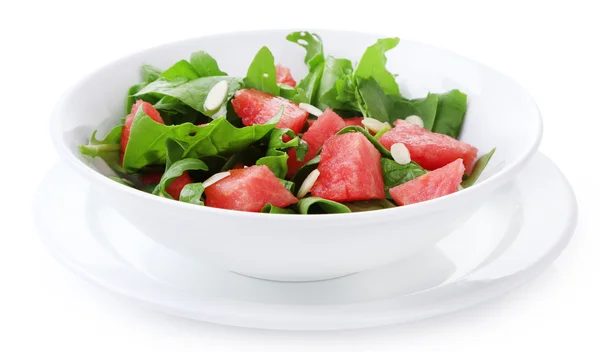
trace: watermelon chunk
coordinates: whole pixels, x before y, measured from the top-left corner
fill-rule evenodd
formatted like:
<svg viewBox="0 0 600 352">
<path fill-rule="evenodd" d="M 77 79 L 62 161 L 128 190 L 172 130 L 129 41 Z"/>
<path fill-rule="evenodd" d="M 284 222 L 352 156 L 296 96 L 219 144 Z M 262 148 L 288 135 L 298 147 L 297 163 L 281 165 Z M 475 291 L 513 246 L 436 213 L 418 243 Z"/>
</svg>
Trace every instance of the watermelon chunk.
<svg viewBox="0 0 600 352">
<path fill-rule="evenodd" d="M 253 89 L 243 89 L 236 92 L 234 98 L 231 102 L 235 111 L 242 120 L 242 123 L 247 126 L 258 124 L 263 124 L 267 122 L 278 113 L 282 105 L 284 106 L 284 113 L 276 127 L 281 128 L 288 128 L 297 133 L 301 133 L 309 113 L 301 109 L 294 103 L 289 100 Z"/>
<path fill-rule="evenodd" d="M 392 188 L 389 191 L 391 196 L 398 205 L 408 205 L 429 200 L 450 194 L 457 191 L 462 179 L 465 168 L 463 164 L 463 160 L 460 158 L 445 166 L 418 177 L 412 180 Z"/>
<path fill-rule="evenodd" d="M 285 84 L 292 87 L 295 87 L 297 83 L 296 82 L 292 77 L 290 69 L 280 64 L 276 64 L 276 82 L 278 83 Z"/>
<path fill-rule="evenodd" d="M 384 185 L 380 161 L 381 155 L 362 133 L 356 132 L 333 136 L 324 143 L 321 154 L 321 161 L 318 167 L 320 175 L 311 190 L 312 195 L 323 198 L 340 202 L 375 199 L 385 199 Z"/>
<path fill-rule="evenodd" d="M 219 208 L 253 212 L 260 212 L 263 207 L 269 203 L 275 206 L 283 208 L 298 201 L 298 199 L 289 191 L 284 186 L 268 167 L 264 165 L 256 166 L 257 165 L 242 169 L 236 169 L 230 170 L 231 175 L 211 185 L 205 189 L 206 199 L 206 205 Z"/>
<path fill-rule="evenodd" d="M 432 132 L 426 129 L 400 119 L 395 122 L 395 127 L 382 136 L 379 141 L 386 149 L 390 150 L 391 146 L 396 143 L 404 143 L 411 155 L 411 159 L 422 167 L 428 170 L 434 170 L 444 166 L 460 158 L 463 160 L 467 176 L 472 171 L 477 154 L 477 148 L 446 135 Z"/>
<path fill-rule="evenodd" d="M 297 161 L 295 148 L 288 151 L 288 178 L 293 176 L 301 166 L 316 156 L 319 149 L 322 147 L 326 140 L 333 136 L 345 126 L 344 120 L 329 108 L 324 113 L 319 116 L 315 123 L 310 126 L 308 130 L 304 134 L 302 138 L 308 145 L 308 151 L 303 161 Z"/>
<path fill-rule="evenodd" d="M 361 117 L 354 117 L 352 118 L 348 118 L 344 119 L 346 126 L 355 126 L 364 127 L 362 123 L 363 118 Z"/>
<path fill-rule="evenodd" d="M 194 182 L 186 170 L 181 176 L 177 178 L 168 186 L 166 188 L 167 193 L 176 200 L 179 200 L 181 191 L 185 185 L 189 184 Z M 160 183 L 163 173 L 157 172 L 153 172 L 140 176 L 140 180 L 142 184 L 147 185 L 156 184 Z"/>
<path fill-rule="evenodd" d="M 142 100 L 137 100 L 133 106 L 130 112 L 126 117 L 121 136 L 121 161 L 130 137 L 131 129 L 133 122 L 135 116 L 140 106 L 142 106 L 145 113 L 153 120 L 159 123 L 164 124 L 164 122 L 159 113 L 151 104 L 146 102 Z"/>
</svg>

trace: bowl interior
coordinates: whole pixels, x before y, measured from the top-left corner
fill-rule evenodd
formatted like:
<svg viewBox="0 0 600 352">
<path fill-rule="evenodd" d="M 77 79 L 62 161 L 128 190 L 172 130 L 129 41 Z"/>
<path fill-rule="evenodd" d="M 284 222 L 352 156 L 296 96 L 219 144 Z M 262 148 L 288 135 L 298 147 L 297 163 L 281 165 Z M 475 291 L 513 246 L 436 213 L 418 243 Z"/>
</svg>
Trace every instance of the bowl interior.
<svg viewBox="0 0 600 352">
<path fill-rule="evenodd" d="M 496 153 L 481 180 L 522 159 L 536 147 L 540 137 L 541 125 L 536 105 L 526 92 L 511 79 L 485 66 L 439 48 L 401 39 L 399 46 L 387 53 L 389 71 L 398 74 L 397 80 L 404 95 L 410 97 L 423 97 L 429 92 L 442 92 L 457 88 L 467 94 L 469 107 L 460 139 L 477 147 L 482 155 L 497 146 Z M 300 80 L 307 72 L 303 62 L 304 50 L 296 44 L 287 41 L 284 36 L 291 31 L 276 30 L 225 34 L 194 39 L 170 44 L 146 50 L 114 62 L 98 70 L 83 80 L 68 93 L 57 107 L 53 124 L 55 139 L 76 158 L 102 173 L 108 172 L 80 154 L 76 147 L 87 142 L 93 130 L 98 129 L 101 137 L 125 115 L 124 104 L 128 88 L 140 80 L 139 72 L 141 64 L 149 64 L 165 68 L 182 59 L 187 59 L 193 51 L 204 50 L 216 58 L 221 69 L 231 75 L 244 76 L 249 64 L 260 47 L 268 45 L 278 62 L 290 67 L 295 78 Z M 317 31 L 323 39 L 325 54 L 358 61 L 366 48 L 382 36 L 362 33 L 330 31 Z"/>
</svg>

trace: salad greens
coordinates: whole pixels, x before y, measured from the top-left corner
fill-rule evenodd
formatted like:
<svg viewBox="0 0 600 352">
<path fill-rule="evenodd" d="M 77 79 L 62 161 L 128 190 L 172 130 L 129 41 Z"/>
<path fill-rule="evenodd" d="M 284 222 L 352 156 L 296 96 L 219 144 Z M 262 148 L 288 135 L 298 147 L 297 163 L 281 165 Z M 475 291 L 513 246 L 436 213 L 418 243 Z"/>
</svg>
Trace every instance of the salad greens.
<svg viewBox="0 0 600 352">
<path fill-rule="evenodd" d="M 245 77 L 229 75 L 220 68 L 216 59 L 205 51 L 200 50 L 164 69 L 147 64 L 141 66 L 140 81 L 129 88 L 125 100 L 127 118 L 117 125 L 100 140 L 93 131 L 89 143 L 79 146 L 81 154 L 94 158 L 100 158 L 117 174 L 108 177 L 119 183 L 167 198 L 201 206 L 220 206 L 206 196 L 213 188 L 205 189 L 216 180 L 243 174 L 245 168 L 257 166 L 274 177 L 259 186 L 250 184 L 246 190 L 250 194 L 258 189 L 284 193 L 291 202 L 266 201 L 252 211 L 279 214 L 349 213 L 395 207 L 389 189 L 411 181 L 429 172 L 413 159 L 405 165 L 395 161 L 383 137 L 393 126 L 395 121 L 415 115 L 421 118 L 425 129 L 455 138 L 459 137 L 467 108 L 467 95 L 456 89 L 445 92 L 432 92 L 420 97 L 403 96 L 397 81 L 398 77 L 387 69 L 388 52 L 399 45 L 400 38 L 381 38 L 366 49 L 358 61 L 327 55 L 321 37 L 315 33 L 298 31 L 289 34 L 285 39 L 304 48 L 304 60 L 308 73 L 296 83 L 290 74 L 285 80 L 277 75 L 290 70 L 276 65 L 276 59 L 270 49 L 265 46 L 259 49 L 249 65 Z M 360 126 L 351 125 L 328 133 L 325 137 L 355 133 L 363 134 L 380 153 L 381 175 L 384 191 L 379 198 L 354 201 L 310 195 L 310 187 L 323 178 L 320 172 L 322 140 L 317 146 L 313 139 L 303 137 L 309 125 L 289 127 L 290 110 L 305 109 L 316 115 L 318 110 L 306 108 L 300 103 L 309 104 L 321 110 L 331 109 L 341 118 L 369 117 L 385 123 L 374 132 Z M 281 97 L 264 104 L 240 109 L 235 103 L 238 94 L 251 89 Z M 470 175 L 463 177 L 462 188 L 470 187 L 476 182 L 494 153 L 494 149 L 477 160 Z M 249 112 L 263 114 L 261 122 L 245 116 Z M 289 152 L 294 149 L 296 159 L 291 161 Z M 306 194 L 307 189 L 309 195 L 297 200 L 294 196 Z M 209 184 L 207 180 L 221 171 Z M 264 193 L 257 198 L 266 199 Z M 230 197 L 242 197 L 236 193 Z"/>
</svg>

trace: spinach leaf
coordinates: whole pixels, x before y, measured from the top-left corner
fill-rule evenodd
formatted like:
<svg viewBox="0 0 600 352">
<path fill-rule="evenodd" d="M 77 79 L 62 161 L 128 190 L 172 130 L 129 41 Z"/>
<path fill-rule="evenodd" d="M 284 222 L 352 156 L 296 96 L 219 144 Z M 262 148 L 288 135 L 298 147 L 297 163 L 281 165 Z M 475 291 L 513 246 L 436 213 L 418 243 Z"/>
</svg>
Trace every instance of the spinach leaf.
<svg viewBox="0 0 600 352">
<path fill-rule="evenodd" d="M 142 65 L 141 69 L 141 73 L 142 79 L 145 83 L 150 83 L 156 80 L 161 76 L 162 70 L 154 66 L 145 64 L 146 65 Z"/>
<path fill-rule="evenodd" d="M 308 144 L 304 141 L 291 130 L 289 129 L 284 129 L 276 128 L 271 132 L 268 148 L 271 149 L 287 150 L 293 148 L 296 150 L 297 160 L 302 161 L 308 152 Z M 283 141 L 283 136 L 287 136 L 289 140 L 286 142 Z"/>
<path fill-rule="evenodd" d="M 385 199 L 372 199 L 374 200 L 359 201 L 343 203 L 353 212 L 361 212 L 366 211 L 377 210 L 397 207 L 393 203 Z"/>
<path fill-rule="evenodd" d="M 221 76 L 227 76 L 227 73 L 220 70 L 216 61 L 216 60 L 207 53 L 203 51 L 197 51 L 191 54 L 190 61 L 191 66 L 193 67 L 200 77 Z"/>
<path fill-rule="evenodd" d="M 222 116 L 226 116 L 227 112 L 227 104 L 223 103 L 217 111 L 209 111 L 204 108 L 204 105 L 207 95 L 214 85 L 223 80 L 228 80 L 228 91 L 225 101 L 229 101 L 238 89 L 242 88 L 242 82 L 239 78 L 224 76 L 216 76 L 212 77 L 204 77 L 192 80 L 184 78 L 167 79 L 160 79 L 153 82 L 148 85 L 134 95 L 136 97 L 140 97 L 148 95 L 155 95 L 160 97 L 167 96 L 177 99 L 187 105 L 199 112 L 214 119 Z"/>
<path fill-rule="evenodd" d="M 391 153 L 384 147 L 365 129 L 358 126 L 347 126 L 338 132 L 337 135 L 342 135 L 340 134 L 359 132 L 366 136 L 367 138 L 375 147 L 382 155 L 383 157 L 392 159 Z"/>
<path fill-rule="evenodd" d="M 199 205 L 204 205 L 204 202 L 202 200 L 202 195 L 204 191 L 204 187 L 202 183 L 198 182 L 199 183 L 194 183 L 185 185 L 180 193 L 180 201 L 183 202 Z"/>
<path fill-rule="evenodd" d="M 300 214 L 311 214 L 334 213 L 350 213 L 351 211 L 346 205 L 333 201 L 317 197 L 308 197 L 301 199 L 297 204 L 296 202 L 296 206 Z"/>
<path fill-rule="evenodd" d="M 158 110 L 162 118 L 166 125 L 178 125 L 186 122 L 195 123 L 202 116 L 201 113 L 182 103 L 178 100 L 169 96 L 165 96 L 157 102 L 153 104 L 154 108 Z"/>
<path fill-rule="evenodd" d="M 274 95 L 279 95 L 279 87 L 276 81 L 276 70 L 273 56 L 270 50 L 265 46 L 260 49 L 253 60 L 248 69 L 247 75 L 244 79 L 244 83 L 246 87 L 251 88 Z"/>
<path fill-rule="evenodd" d="M 399 118 L 404 119 L 409 116 L 413 115 L 417 115 L 423 120 L 425 128 L 431 131 L 433 128 L 436 117 L 436 112 L 438 108 L 438 94 L 429 93 L 425 98 L 420 98 L 411 100 L 400 97 L 395 101 L 394 108 L 391 116 L 390 117 L 390 122 L 392 122 Z"/>
<path fill-rule="evenodd" d="M 359 97 L 358 106 L 363 115 L 364 116 L 373 118 L 383 122 L 393 122 L 393 111 L 395 102 L 395 98 L 385 94 L 383 90 L 373 78 L 366 79 L 357 79 L 357 89 Z"/>
<path fill-rule="evenodd" d="M 296 92 L 295 88 L 285 84 L 278 83 L 279 90 L 279 94 L 280 96 L 289 100 L 293 100 L 296 94 Z"/>
<path fill-rule="evenodd" d="M 166 80 L 178 78 L 182 78 L 183 77 L 192 80 L 196 79 L 200 77 L 192 65 L 188 61 L 184 60 L 180 60 L 173 65 L 169 68 L 160 74 L 159 78 L 166 79 Z"/>
<path fill-rule="evenodd" d="M 463 188 L 467 188 L 473 185 L 478 179 L 496 150 L 496 147 L 489 152 L 481 157 L 477 160 L 471 173 L 466 179 L 462 181 L 461 185 Z"/>
<path fill-rule="evenodd" d="M 289 191 L 292 193 L 295 193 L 295 183 L 291 181 L 286 180 L 281 178 L 279 178 L 280 183 Z"/>
<path fill-rule="evenodd" d="M 314 170 L 317 169 L 319 163 L 321 159 L 320 155 L 317 155 L 302 166 L 291 179 L 294 183 L 301 185 L 309 174 Z"/>
<path fill-rule="evenodd" d="M 206 164 L 200 160 L 189 158 L 179 160 L 173 163 L 168 168 L 162 176 L 158 188 L 161 196 L 172 199 L 172 197 L 167 193 L 166 189 L 174 180 L 182 175 L 185 171 L 192 170 L 209 170 Z"/>
<path fill-rule="evenodd" d="M 258 124 L 241 128 L 237 128 L 232 125 L 224 118 L 218 118 L 203 126 L 196 126 L 190 123 L 185 123 L 180 125 L 168 126 L 156 122 L 144 113 L 143 109 L 138 109 L 132 125 L 129 142 L 124 154 L 123 163 L 124 168 L 129 171 L 136 170 L 148 165 L 164 163 L 165 157 L 165 142 L 169 138 L 181 143 L 186 143 L 185 157 L 196 158 L 211 155 L 222 155 L 240 151 L 267 135 L 274 127 L 275 123 L 262 125 Z"/>
<path fill-rule="evenodd" d="M 467 109 L 467 96 L 463 93 L 455 89 L 443 94 L 440 94 L 439 97 L 436 116 L 432 131 L 435 132 L 445 134 L 454 138 L 458 138 Z"/>
<path fill-rule="evenodd" d="M 288 158 L 288 154 L 284 152 L 275 149 L 271 149 L 267 151 L 267 155 L 261 158 L 256 161 L 256 165 L 265 165 L 279 178 L 285 178 L 288 170 L 287 163 Z"/>
<path fill-rule="evenodd" d="M 345 110 L 357 110 L 358 106 L 355 95 L 355 86 L 352 78 L 353 70 L 352 62 L 347 59 L 338 59 L 330 56 L 326 58 L 317 96 L 318 100 L 317 107 L 323 110 L 327 108 Z"/>
<path fill-rule="evenodd" d="M 262 208 L 261 213 L 283 214 L 295 214 L 295 212 L 291 209 L 287 209 L 278 207 L 268 203 Z"/>
<path fill-rule="evenodd" d="M 391 159 L 385 158 L 381 158 L 381 161 L 385 191 L 388 198 L 391 198 L 389 194 L 389 189 L 414 179 L 426 173 L 424 169 L 414 162 L 404 165 L 399 164 Z"/>
<path fill-rule="evenodd" d="M 290 33 L 286 38 L 287 40 L 295 43 L 305 48 L 306 52 L 304 60 L 308 67 L 309 71 L 307 75 L 299 82 L 295 89 L 295 94 L 290 99 L 298 103 L 306 103 L 316 105 L 315 101 L 324 67 L 324 62 L 323 47 L 321 38 L 316 34 L 303 31 Z"/>
<path fill-rule="evenodd" d="M 133 105 L 134 105 L 136 98 L 133 96 L 136 94 L 146 86 L 147 84 L 146 82 L 142 82 L 132 86 L 129 89 L 127 95 L 125 110 L 126 115 L 130 113 Z"/>
<path fill-rule="evenodd" d="M 108 133 L 104 139 L 100 140 L 96 138 L 97 131 L 94 131 L 91 136 L 89 144 L 85 145 L 80 145 L 79 149 L 82 154 L 94 157 L 99 157 L 103 159 L 110 168 L 117 172 L 123 172 L 123 169 L 120 164 L 120 150 L 121 152 L 120 142 L 123 125 L 120 125 L 115 127 Z"/>
<path fill-rule="evenodd" d="M 373 78 L 378 85 L 386 95 L 399 95 L 400 93 L 398 86 L 395 80 L 395 76 L 386 69 L 387 60 L 385 54 L 389 50 L 397 46 L 399 42 L 399 38 L 384 38 L 378 40 L 375 44 L 367 48 L 360 61 L 356 69 L 354 76 L 356 79 L 366 80 Z"/>
</svg>

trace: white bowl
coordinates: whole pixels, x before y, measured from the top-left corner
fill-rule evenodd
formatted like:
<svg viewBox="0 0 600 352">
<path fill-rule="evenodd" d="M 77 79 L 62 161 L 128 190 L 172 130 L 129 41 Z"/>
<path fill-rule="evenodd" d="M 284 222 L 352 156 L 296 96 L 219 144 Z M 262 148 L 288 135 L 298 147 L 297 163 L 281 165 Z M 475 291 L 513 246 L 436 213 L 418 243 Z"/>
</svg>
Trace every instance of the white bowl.
<svg viewBox="0 0 600 352">
<path fill-rule="evenodd" d="M 484 153 L 497 146 L 495 154 L 479 182 L 470 188 L 441 198 L 404 207 L 360 213 L 317 215 L 290 215 L 249 213 L 198 206 L 157 197 L 122 185 L 104 176 L 105 170 L 91 159 L 81 156 L 76 146 L 87 143 L 92 131 L 102 125 L 101 132 L 105 132 L 122 118 L 125 95 L 128 87 L 139 80 L 139 69 L 142 64 L 151 64 L 164 68 L 200 49 L 207 51 L 217 59 L 221 69 L 232 75 L 244 76 L 248 65 L 259 48 L 266 45 L 271 49 L 277 61 L 289 66 L 297 80 L 305 74 L 303 48 L 284 40 L 289 31 L 274 30 L 224 34 L 183 41 L 152 48 L 116 61 L 96 71 L 73 87 L 57 104 L 52 121 L 53 139 L 61 157 L 104 195 L 105 200 L 148 236 L 165 246 L 185 255 L 212 259 L 230 270 L 251 276 L 276 280 L 295 281 L 315 280 L 336 277 L 387 264 L 436 244 L 442 238 L 463 224 L 492 193 L 515 176 L 529 160 L 537 148 L 541 137 L 542 123 L 536 104 L 523 88 L 511 79 L 490 68 L 447 51 L 420 43 L 402 40 L 398 47 L 388 53 L 388 69 L 397 75 L 404 96 L 423 97 L 428 91 L 441 92 L 457 88 L 468 94 L 468 110 L 461 137 Z M 382 35 L 348 32 L 318 30 L 323 40 L 326 54 L 358 60 L 367 46 L 372 44 Z"/>
</svg>

